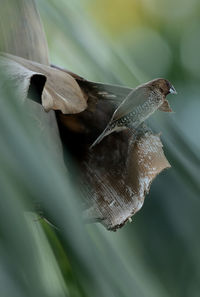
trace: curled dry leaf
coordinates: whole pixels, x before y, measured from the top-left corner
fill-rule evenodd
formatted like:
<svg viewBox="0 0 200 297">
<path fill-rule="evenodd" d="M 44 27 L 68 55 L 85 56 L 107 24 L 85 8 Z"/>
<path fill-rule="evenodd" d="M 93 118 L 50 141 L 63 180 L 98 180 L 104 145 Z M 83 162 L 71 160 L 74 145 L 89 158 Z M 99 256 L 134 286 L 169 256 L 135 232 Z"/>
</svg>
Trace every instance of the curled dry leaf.
<svg viewBox="0 0 200 297">
<path fill-rule="evenodd" d="M 137 137 L 136 141 L 133 141 L 134 134 L 130 132 L 125 135 L 120 135 L 118 139 L 115 134 L 111 139 L 105 140 L 103 145 L 99 145 L 93 152 L 88 154 L 87 158 L 82 163 L 82 169 L 84 173 L 85 179 L 90 185 L 90 190 L 86 196 L 88 199 L 88 205 L 92 205 L 85 213 L 86 217 L 89 216 L 89 219 L 99 220 L 108 230 L 115 230 L 124 225 L 124 223 L 142 207 L 146 193 L 148 193 L 152 180 L 165 168 L 170 166 L 164 155 L 161 142 L 158 135 L 154 135 L 150 132 L 145 132 Z"/>
<path fill-rule="evenodd" d="M 33 83 L 36 90 L 40 89 L 41 101 L 43 106 L 46 111 L 52 110 L 59 110 L 65 114 L 70 114 L 79 113 L 84 110 L 87 106 L 87 98 L 84 96 L 82 91 L 75 79 L 71 75 L 67 73 L 51 67 L 46 65 L 44 65 L 15 56 L 8 54 L 1 53 L 0 58 L 0 71 L 7 73 L 7 79 L 11 80 L 13 84 L 23 100 L 27 97 L 28 93 L 32 86 Z"/>
<path fill-rule="evenodd" d="M 113 133 L 108 136 L 92 150 L 89 150 L 89 146 L 94 140 L 103 130 L 109 121 L 114 111 L 124 98 L 132 90 L 129 88 L 95 83 L 87 81 L 75 75 L 74 75 L 83 91 L 88 97 L 88 107 L 84 112 L 74 115 L 64 115 L 58 112 L 57 116 L 59 123 L 62 140 L 64 144 L 76 160 L 81 172 L 80 182 L 85 190 L 85 206 L 84 217 L 88 222 L 99 221 L 109 230 L 116 230 L 122 226 L 142 207 L 146 193 L 148 193 L 151 184 L 154 178 L 164 169 L 170 167 L 170 165 L 164 155 L 159 135 L 154 135 L 150 129 L 143 125 L 136 131 L 127 130 L 117 133 Z"/>
</svg>

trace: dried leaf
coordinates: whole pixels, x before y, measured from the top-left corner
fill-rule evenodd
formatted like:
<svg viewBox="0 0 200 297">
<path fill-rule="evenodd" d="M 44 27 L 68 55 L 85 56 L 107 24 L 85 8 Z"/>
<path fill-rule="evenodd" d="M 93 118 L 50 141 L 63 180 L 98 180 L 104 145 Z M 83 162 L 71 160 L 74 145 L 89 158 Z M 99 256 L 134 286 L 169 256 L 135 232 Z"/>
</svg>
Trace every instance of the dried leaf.
<svg viewBox="0 0 200 297">
<path fill-rule="evenodd" d="M 126 221 L 142 207 L 146 194 L 149 190 L 152 180 L 164 169 L 170 167 L 168 162 L 164 155 L 162 148 L 162 144 L 158 135 L 153 135 L 150 129 L 142 126 L 136 131 L 127 130 L 117 133 L 113 133 L 108 136 L 91 151 L 89 149 L 90 145 L 103 130 L 109 121 L 114 111 L 124 98 L 123 94 L 128 93 L 130 89 L 117 86 L 111 86 L 89 82 L 77 79 L 81 88 L 85 92 L 88 97 L 88 107 L 84 112 L 74 115 L 65 115 L 58 113 L 61 136 L 64 144 L 74 157 L 78 164 L 81 172 L 80 185 L 84 184 L 85 195 L 84 216 L 88 222 L 101 222 L 108 230 L 116 230 L 125 224 Z M 108 95 L 114 95 L 111 101 Z M 105 89 L 107 94 L 103 93 L 103 86 Z"/>
<path fill-rule="evenodd" d="M 2 53 L 0 57 L 0 63 L 1 71 L 6 71 L 9 77 L 22 94 L 23 100 L 27 96 L 30 85 L 31 80 L 34 76 L 38 76 L 43 77 L 46 81 L 44 88 L 41 93 L 42 104 L 45 110 L 48 111 L 52 109 L 55 110 L 60 110 L 62 113 L 69 114 L 79 113 L 84 110 L 87 106 L 86 98 L 84 96 L 78 84 L 74 78 L 68 74 L 64 72 L 54 68 L 31 61 L 15 56 L 7 54 Z"/>
<path fill-rule="evenodd" d="M 170 166 L 164 155 L 162 148 L 162 144 L 158 136 L 154 135 L 150 132 L 146 132 L 138 137 L 137 141 L 133 141 L 134 135 L 130 132 L 125 135 L 119 135 L 119 138 L 115 135 L 107 137 L 108 139 L 104 143 L 87 155 L 87 158 L 80 164 L 86 181 L 91 187 L 86 196 L 88 200 L 86 205 L 90 206 L 85 215 L 89 220 L 100 221 L 108 230 L 115 230 L 124 225 L 126 221 L 142 207 L 146 193 L 148 193 L 152 180 L 164 169 Z"/>
</svg>

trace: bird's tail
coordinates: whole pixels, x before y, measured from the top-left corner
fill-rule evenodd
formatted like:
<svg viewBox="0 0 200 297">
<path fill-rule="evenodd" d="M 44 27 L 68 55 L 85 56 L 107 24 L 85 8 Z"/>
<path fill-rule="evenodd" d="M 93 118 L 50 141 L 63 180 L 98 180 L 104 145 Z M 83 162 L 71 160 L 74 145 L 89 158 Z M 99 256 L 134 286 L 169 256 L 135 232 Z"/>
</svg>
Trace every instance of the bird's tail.
<svg viewBox="0 0 200 297">
<path fill-rule="evenodd" d="M 107 125 L 103 132 L 102 132 L 99 136 L 92 144 L 89 148 L 91 150 L 94 146 L 102 141 L 104 137 L 110 134 L 110 130 L 109 127 L 110 129 L 109 125 Z"/>
</svg>

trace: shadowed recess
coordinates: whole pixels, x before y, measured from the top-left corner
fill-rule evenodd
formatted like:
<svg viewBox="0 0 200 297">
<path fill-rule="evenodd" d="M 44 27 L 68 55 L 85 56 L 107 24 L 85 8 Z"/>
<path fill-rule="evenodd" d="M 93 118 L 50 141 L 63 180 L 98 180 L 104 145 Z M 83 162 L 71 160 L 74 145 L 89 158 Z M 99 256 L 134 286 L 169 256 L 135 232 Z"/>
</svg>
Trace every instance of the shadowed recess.
<svg viewBox="0 0 200 297">
<path fill-rule="evenodd" d="M 38 103 L 42 104 L 42 94 L 44 87 L 44 86 L 46 82 L 46 77 L 43 75 L 35 74 L 37 75 L 33 75 L 30 80 L 30 83 L 27 95 L 28 98 Z"/>
</svg>

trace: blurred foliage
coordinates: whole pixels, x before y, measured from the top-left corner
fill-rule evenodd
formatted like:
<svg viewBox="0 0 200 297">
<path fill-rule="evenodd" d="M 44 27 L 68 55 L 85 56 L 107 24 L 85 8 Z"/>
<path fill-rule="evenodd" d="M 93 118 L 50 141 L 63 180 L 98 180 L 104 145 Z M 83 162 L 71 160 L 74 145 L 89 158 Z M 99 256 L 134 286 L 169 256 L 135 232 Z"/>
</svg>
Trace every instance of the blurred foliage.
<svg viewBox="0 0 200 297">
<path fill-rule="evenodd" d="M 106 231 L 99 225 L 84 226 L 81 220 L 81 214 L 77 206 L 79 193 L 75 191 L 74 186 L 68 176 L 51 157 L 51 152 L 46 151 L 43 143 L 38 141 L 39 135 L 34 123 L 24 112 L 22 107 L 9 89 L 5 92 L 1 90 L 0 129 L 1 133 L 0 148 L 0 197 L 1 201 L 0 216 L 0 261 L 1 297 L 21 296 L 94 296 L 178 297 L 198 297 L 200 290 L 200 243 L 199 234 L 200 218 L 199 214 L 200 204 L 200 164 L 199 157 L 200 145 L 199 128 L 200 124 L 199 109 L 200 76 L 199 25 L 200 3 L 196 0 L 189 1 L 183 0 L 168 1 L 150 0 L 116 0 L 77 0 L 69 1 L 37 0 L 47 36 L 52 63 L 62 66 L 91 80 L 133 86 L 156 77 L 161 76 L 170 79 L 178 92 L 178 96 L 169 99 L 175 113 L 169 115 L 159 112 L 152 117 L 150 124 L 156 133 L 161 131 L 165 152 L 173 168 L 164 172 L 154 181 L 149 194 L 141 211 L 133 218 L 133 222 L 115 233 Z M 33 208 L 32 199 L 39 201 L 59 230 L 36 217 L 29 211 Z"/>
</svg>

